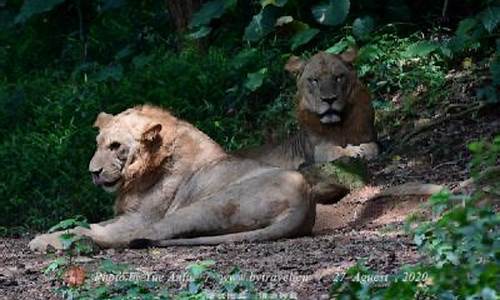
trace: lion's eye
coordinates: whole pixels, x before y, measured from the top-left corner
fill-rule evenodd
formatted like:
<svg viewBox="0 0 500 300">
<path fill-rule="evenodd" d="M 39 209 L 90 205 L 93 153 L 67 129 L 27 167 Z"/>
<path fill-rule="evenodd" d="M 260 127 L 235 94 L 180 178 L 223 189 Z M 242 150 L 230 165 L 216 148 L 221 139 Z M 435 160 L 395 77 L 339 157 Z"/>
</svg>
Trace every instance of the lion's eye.
<svg viewBox="0 0 500 300">
<path fill-rule="evenodd" d="M 310 84 L 318 84 L 318 80 L 315 78 L 310 78 L 308 79 Z"/>
<path fill-rule="evenodd" d="M 116 149 L 120 148 L 121 144 L 118 142 L 113 142 L 109 145 L 109 149 L 112 150 L 118 150 Z"/>
</svg>

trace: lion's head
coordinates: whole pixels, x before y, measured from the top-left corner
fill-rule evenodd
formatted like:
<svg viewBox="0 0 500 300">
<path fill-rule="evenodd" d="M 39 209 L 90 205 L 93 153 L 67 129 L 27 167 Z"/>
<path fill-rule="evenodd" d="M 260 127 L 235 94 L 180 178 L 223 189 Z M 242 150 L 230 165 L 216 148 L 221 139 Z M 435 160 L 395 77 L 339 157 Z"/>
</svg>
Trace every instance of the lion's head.
<svg viewBox="0 0 500 300">
<path fill-rule="evenodd" d="M 352 64 L 357 55 L 356 50 L 351 48 L 339 55 L 335 55 L 323 52 L 319 52 L 306 61 L 294 56 L 290 58 L 284 69 L 297 76 L 297 116 L 300 126 L 308 132 L 335 142 L 338 146 L 344 146 L 348 144 L 357 145 L 377 140 L 374 125 L 374 111 L 371 105 L 371 97 L 368 91 L 360 81 Z"/>
<path fill-rule="evenodd" d="M 89 170 L 92 175 L 93 182 L 108 192 L 122 191 L 132 187 L 135 182 L 146 177 L 152 178 L 166 159 L 170 156 L 173 135 L 171 131 L 175 124 L 171 124 L 175 119 L 167 112 L 148 106 L 140 106 L 125 111 L 115 116 L 101 112 L 93 125 L 99 128 L 99 133 L 96 139 L 97 149 L 89 164 Z"/>
<path fill-rule="evenodd" d="M 301 99 L 299 104 L 300 108 L 316 115 L 322 124 L 334 124 L 341 121 L 345 109 L 349 104 L 353 90 L 353 82 L 357 82 L 357 76 L 352 64 L 356 54 L 353 49 L 351 49 L 340 55 L 335 55 L 323 52 L 319 52 L 307 61 L 304 61 L 297 57 L 291 57 L 285 67 L 285 69 L 297 76 L 297 82 L 298 90 L 301 94 Z"/>
</svg>

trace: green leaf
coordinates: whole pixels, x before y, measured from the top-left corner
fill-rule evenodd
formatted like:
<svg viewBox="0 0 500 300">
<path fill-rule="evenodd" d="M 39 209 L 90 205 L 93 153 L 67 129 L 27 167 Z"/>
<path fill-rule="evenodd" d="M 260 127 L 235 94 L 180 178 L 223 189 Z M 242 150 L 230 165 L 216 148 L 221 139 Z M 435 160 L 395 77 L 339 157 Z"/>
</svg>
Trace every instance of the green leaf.
<svg viewBox="0 0 500 300">
<path fill-rule="evenodd" d="M 409 1 L 403 0 L 392 0 L 387 2 L 387 5 L 384 12 L 384 18 L 388 20 L 399 21 L 410 21 L 411 19 L 411 11 L 407 3 Z"/>
<path fill-rule="evenodd" d="M 12 11 L 8 10 L 0 10 L 0 28 L 5 29 L 7 29 L 14 25 L 14 21 L 16 16 Z"/>
<path fill-rule="evenodd" d="M 357 39 L 362 40 L 367 40 L 369 37 L 370 33 L 374 30 L 375 24 L 374 20 L 373 18 L 369 16 L 364 16 L 366 17 L 361 17 L 354 19 L 352 31 L 353 29 L 353 34 Z"/>
<path fill-rule="evenodd" d="M 210 267 L 214 265 L 216 261 L 211 260 L 207 260 L 205 261 L 201 261 L 194 264 L 188 265 L 187 269 L 189 273 L 193 278 L 193 279 L 197 279 L 201 277 L 206 271 L 210 269 Z"/>
<path fill-rule="evenodd" d="M 66 232 L 59 236 L 59 239 L 62 245 L 62 247 L 65 251 L 66 250 L 70 249 L 73 244 L 78 238 L 72 233 Z"/>
<path fill-rule="evenodd" d="M 459 36 L 463 36 L 468 34 L 477 24 L 477 23 L 476 19 L 472 18 L 466 18 L 459 22 L 459 23 L 455 32 L 456 35 Z"/>
<path fill-rule="evenodd" d="M 376 44 L 368 44 L 359 49 L 357 60 L 358 63 L 369 63 L 374 61 L 378 59 L 384 55 L 384 50 L 380 49 Z"/>
<path fill-rule="evenodd" d="M 262 8 L 266 7 L 268 5 L 272 5 L 278 7 L 282 7 L 289 1 L 287 0 L 261 0 L 261 4 Z"/>
<path fill-rule="evenodd" d="M 228 10 L 234 10 L 237 6 L 237 4 L 238 0 L 227 0 L 223 1 L 225 2 L 225 9 Z"/>
<path fill-rule="evenodd" d="M 112 79 L 112 80 L 119 81 L 123 76 L 123 66 L 119 64 L 118 65 L 114 65 L 106 67 L 105 68 L 101 70 L 95 75 L 94 80 L 98 82 L 105 81 Z"/>
<path fill-rule="evenodd" d="M 493 300 L 498 299 L 496 292 L 496 291 L 488 287 L 484 288 L 483 288 L 481 292 L 481 299 L 488 300 Z"/>
<path fill-rule="evenodd" d="M 451 195 L 449 191 L 445 190 L 444 190 L 432 195 L 429 199 L 429 202 L 433 205 L 444 204 L 448 203 L 450 196 Z"/>
<path fill-rule="evenodd" d="M 77 216 L 74 218 L 67 219 L 60 221 L 60 222 L 49 229 L 49 233 L 60 230 L 65 230 L 79 226 L 81 227 L 88 228 L 90 227 L 86 219 L 82 216 Z"/>
<path fill-rule="evenodd" d="M 189 34 L 188 36 L 193 39 L 199 39 L 209 35 L 212 30 L 212 28 L 207 26 L 200 26 L 198 30 L 194 32 Z"/>
<path fill-rule="evenodd" d="M 418 57 L 425 56 L 435 51 L 440 47 L 438 43 L 427 41 L 421 41 L 412 44 L 408 46 L 408 48 L 402 53 L 403 57 L 409 58 L 412 57 Z"/>
<path fill-rule="evenodd" d="M 126 3 L 126 0 L 103 0 L 102 2 L 101 11 L 106 11 L 116 9 L 123 7 Z"/>
<path fill-rule="evenodd" d="M 325 52 L 333 54 L 338 54 L 342 52 L 348 48 L 349 47 L 355 45 L 355 41 L 353 37 L 351 36 L 346 36 L 348 37 L 342 39 L 338 42 L 332 46 L 325 50 Z"/>
<path fill-rule="evenodd" d="M 246 48 L 242 50 L 231 60 L 231 66 L 236 69 L 240 69 L 245 66 L 249 64 L 255 60 L 258 53 L 257 49 L 253 48 Z"/>
<path fill-rule="evenodd" d="M 192 15 L 191 21 L 189 25 L 190 28 L 195 28 L 200 26 L 207 25 L 214 19 L 219 18 L 224 14 L 226 6 L 224 0 L 214 0 L 204 3 L 203 6 L 197 12 Z"/>
<path fill-rule="evenodd" d="M 321 24 L 333 26 L 342 24 L 345 20 L 349 12 L 350 6 L 350 0 L 329 0 L 318 5 L 312 6 L 312 13 L 316 21 Z"/>
<path fill-rule="evenodd" d="M 44 273 L 45 274 L 51 273 L 55 271 L 61 267 L 62 266 L 66 265 L 67 261 L 65 257 L 61 257 L 59 258 L 58 258 L 53 261 L 45 268 Z"/>
<path fill-rule="evenodd" d="M 306 44 L 314 38 L 314 37 L 321 31 L 315 28 L 311 28 L 299 32 L 292 37 L 291 42 L 291 49 L 294 50 L 303 45 Z"/>
<path fill-rule="evenodd" d="M 283 16 L 279 17 L 276 21 L 275 26 L 284 26 L 284 25 L 292 23 L 294 20 L 292 16 L 290 16 L 286 15 L 288 16 Z"/>
<path fill-rule="evenodd" d="M 467 145 L 469 151 L 473 153 L 479 153 L 483 151 L 485 147 L 484 143 L 480 141 L 476 142 L 472 142 Z"/>
<path fill-rule="evenodd" d="M 255 91 L 260 87 L 262 86 L 264 80 L 267 76 L 267 68 L 262 68 L 258 71 L 253 73 L 248 73 L 247 75 L 247 79 L 244 85 L 245 87 L 251 91 Z"/>
<path fill-rule="evenodd" d="M 455 253 L 451 252 L 446 252 L 446 254 L 445 254 L 448 261 L 449 261 L 453 264 L 455 265 L 459 265 L 460 261 L 458 256 Z"/>
<path fill-rule="evenodd" d="M 38 14 L 49 11 L 58 5 L 62 4 L 66 0 L 25 0 L 23 5 L 21 8 L 20 12 L 17 16 L 15 20 L 16 23 L 23 23 L 31 17 Z"/>
<path fill-rule="evenodd" d="M 110 274 L 114 274 L 116 275 L 125 271 L 129 269 L 129 266 L 125 264 L 121 264 L 115 263 L 112 261 L 108 259 L 107 259 L 103 261 L 99 267 L 99 271 Z"/>
<path fill-rule="evenodd" d="M 492 33 L 500 22 L 500 6 L 495 6 L 493 7 L 489 7 L 485 9 L 485 10 L 478 14 L 478 16 L 484 26 L 488 32 Z"/>
<path fill-rule="evenodd" d="M 135 68 L 141 68 L 147 65 L 152 63 L 154 59 L 153 56 L 149 55 L 141 54 L 136 56 L 132 59 L 132 63 Z"/>
<path fill-rule="evenodd" d="M 123 48 L 119 51 L 118 52 L 115 56 L 115 60 L 120 60 L 128 57 L 134 53 L 134 50 L 132 46 L 128 45 L 127 46 Z"/>
<path fill-rule="evenodd" d="M 274 30 L 274 26 L 276 22 L 277 16 L 277 8 L 273 6 L 266 6 L 260 13 L 254 16 L 249 24 L 245 29 L 244 39 L 248 41 L 254 42 L 258 41 Z"/>
<path fill-rule="evenodd" d="M 425 239 L 425 234 L 415 234 L 414 239 L 414 241 L 417 246 L 421 246 L 423 243 Z"/>
</svg>

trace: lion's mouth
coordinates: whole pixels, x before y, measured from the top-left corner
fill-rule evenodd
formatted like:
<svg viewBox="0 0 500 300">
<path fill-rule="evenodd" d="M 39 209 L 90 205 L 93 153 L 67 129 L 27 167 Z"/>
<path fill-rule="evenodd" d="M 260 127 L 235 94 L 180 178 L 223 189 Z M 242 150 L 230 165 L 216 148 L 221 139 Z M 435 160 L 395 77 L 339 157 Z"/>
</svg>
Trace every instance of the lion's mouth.
<svg viewBox="0 0 500 300">
<path fill-rule="evenodd" d="M 109 182 L 104 182 L 102 185 L 106 187 L 113 187 L 119 183 L 120 179 L 120 178 L 116 179 L 115 181 Z"/>
<path fill-rule="evenodd" d="M 321 123 L 328 124 L 336 123 L 341 121 L 341 117 L 340 116 L 341 112 L 332 108 L 331 108 L 320 114 L 319 113 L 320 121 Z"/>
<path fill-rule="evenodd" d="M 92 179 L 94 184 L 98 186 L 109 187 L 113 187 L 117 185 L 119 183 L 120 179 L 119 177 L 118 179 L 111 181 L 107 181 L 101 177 L 92 175 Z"/>
</svg>

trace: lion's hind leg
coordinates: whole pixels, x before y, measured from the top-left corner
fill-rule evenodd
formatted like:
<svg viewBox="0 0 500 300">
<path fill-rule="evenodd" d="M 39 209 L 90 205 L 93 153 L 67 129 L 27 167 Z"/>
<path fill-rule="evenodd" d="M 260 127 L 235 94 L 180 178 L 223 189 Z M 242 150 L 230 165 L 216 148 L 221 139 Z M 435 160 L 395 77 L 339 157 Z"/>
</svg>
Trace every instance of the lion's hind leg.
<svg viewBox="0 0 500 300">
<path fill-rule="evenodd" d="M 212 236 L 206 236 L 191 238 L 179 238 L 160 240 L 141 239 L 133 240 L 128 246 L 132 248 L 158 247 L 177 246 L 215 245 L 224 243 L 243 242 L 254 242 L 274 240 L 282 238 L 288 238 L 308 234 L 307 230 L 302 230 L 303 226 L 297 226 L 299 220 L 310 217 L 308 216 L 304 216 L 304 212 L 299 210 L 295 210 L 289 212 L 280 220 L 266 227 L 248 231 Z M 304 226 L 309 228 L 309 225 Z"/>
<path fill-rule="evenodd" d="M 228 186 L 215 194 L 169 213 L 161 220 L 153 225 L 146 235 L 136 239 L 130 246 L 150 245 L 165 246 L 177 244 L 193 245 L 216 244 L 228 242 L 272 240 L 311 233 L 314 222 L 315 207 L 310 195 L 310 189 L 303 176 L 296 172 L 273 168 L 263 170 L 266 172 L 255 172 L 253 176 L 249 176 L 244 180 Z"/>
</svg>

